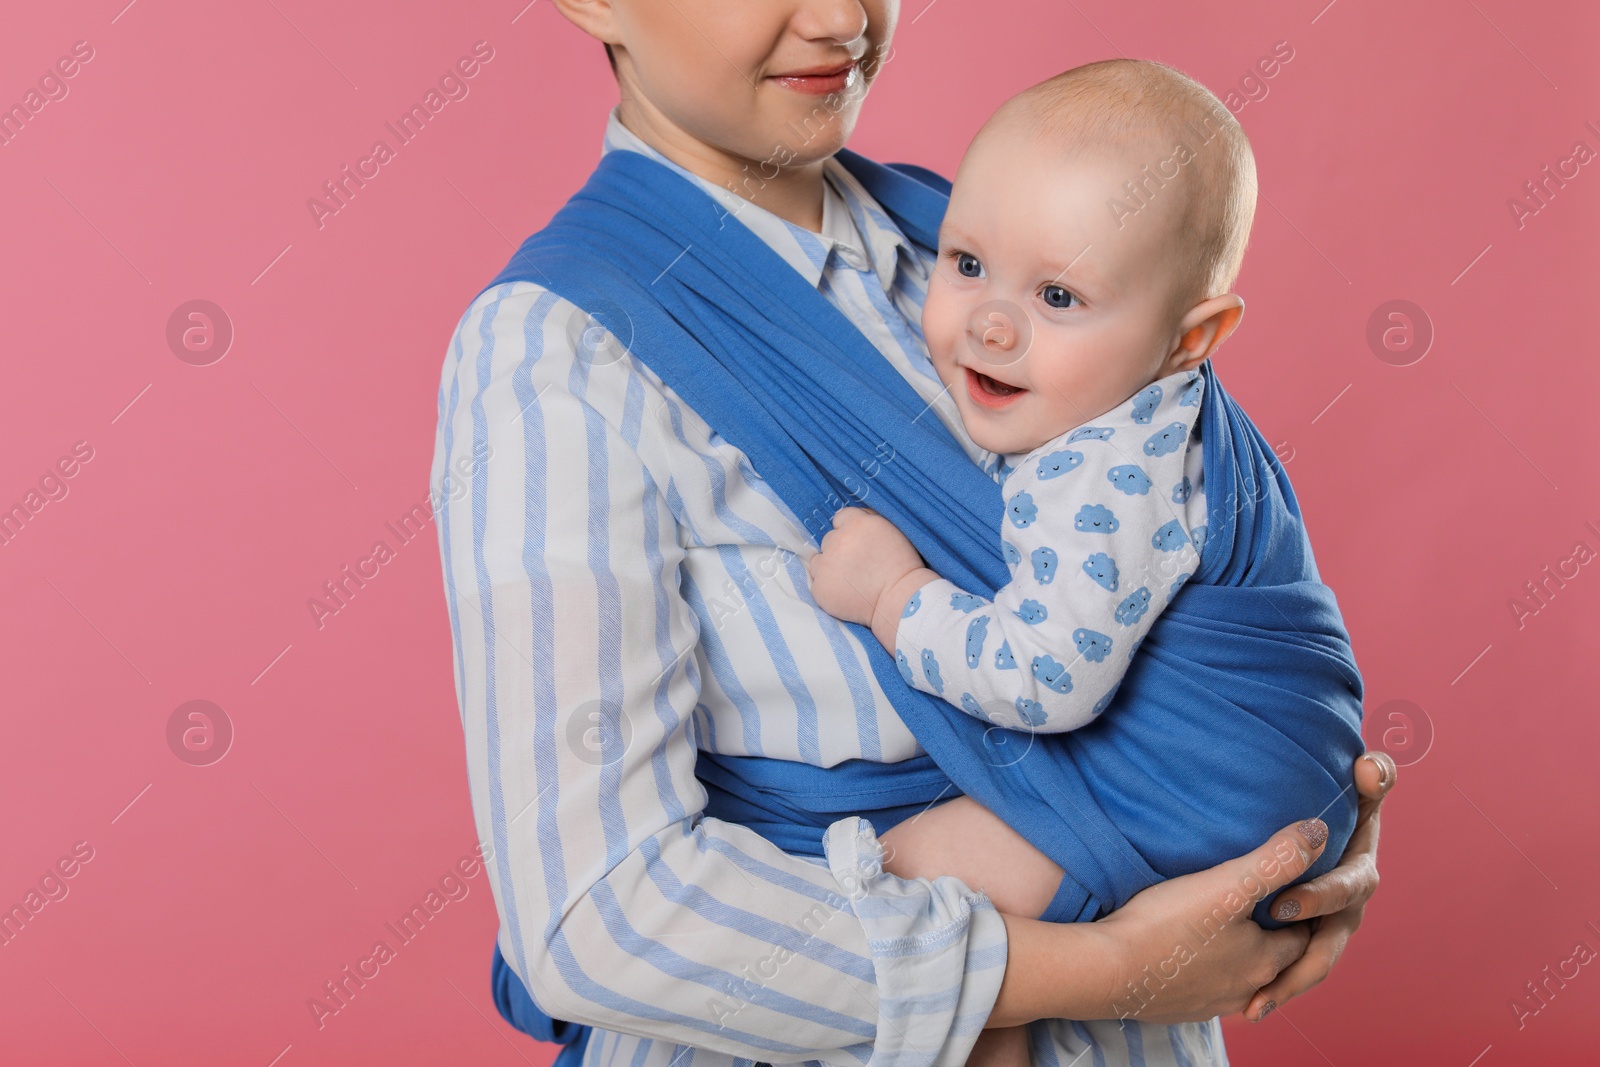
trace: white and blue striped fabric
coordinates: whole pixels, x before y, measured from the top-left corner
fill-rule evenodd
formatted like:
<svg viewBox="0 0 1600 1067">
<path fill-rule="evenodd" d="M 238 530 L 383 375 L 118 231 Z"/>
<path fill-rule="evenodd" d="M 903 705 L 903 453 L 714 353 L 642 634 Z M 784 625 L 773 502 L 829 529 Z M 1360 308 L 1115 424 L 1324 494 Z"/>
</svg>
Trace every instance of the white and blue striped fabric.
<svg viewBox="0 0 1600 1067">
<path fill-rule="evenodd" d="M 745 827 L 701 816 L 705 795 L 693 773 L 698 750 L 832 765 L 855 757 L 894 763 L 922 752 L 881 691 L 856 636 L 815 606 L 805 582 L 805 561 L 816 549 L 792 514 L 735 450 L 630 353 L 574 359 L 592 322 L 537 284 L 510 282 L 483 292 L 463 314 L 444 361 L 432 477 L 473 808 L 499 915 L 501 952 L 550 1015 L 595 1026 L 586 1067 L 740 1067 L 757 1062 L 899 1065 L 962 1064 L 991 1008 L 1007 963 L 1004 924 L 986 897 L 951 878 L 908 882 L 881 872 L 881 849 L 865 820 L 843 819 L 827 830 L 827 862 L 791 856 Z M 928 359 L 919 324 L 932 259 L 909 243 L 839 163 L 827 161 L 824 233 L 806 231 L 687 173 L 840 308 L 907 379 L 983 468 L 998 476 L 1002 459 L 971 444 Z M 1188 1026 L 1051 1022 L 1032 1027 L 1040 1067 L 1226 1064 L 1216 1021 Z M 611 113 L 602 149 L 654 153 Z"/>
</svg>

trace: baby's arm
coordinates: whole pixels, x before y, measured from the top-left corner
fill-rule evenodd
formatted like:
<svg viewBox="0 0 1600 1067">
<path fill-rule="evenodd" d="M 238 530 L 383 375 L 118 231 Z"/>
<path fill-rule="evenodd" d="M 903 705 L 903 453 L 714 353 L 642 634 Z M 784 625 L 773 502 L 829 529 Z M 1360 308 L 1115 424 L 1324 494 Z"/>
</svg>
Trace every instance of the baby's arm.
<svg viewBox="0 0 1600 1067">
<path fill-rule="evenodd" d="M 1109 427 L 1083 427 L 1084 438 L 1032 455 L 1008 477 L 1002 538 L 1012 577 L 990 603 L 942 580 L 921 587 L 897 629 L 896 655 L 903 668 L 921 669 L 919 687 L 996 724 L 1010 728 L 1062 733 L 1093 721 L 1109 703 L 1145 634 L 1199 562 L 1195 543 L 1205 535 L 1189 525 L 1199 514 L 1191 508 L 1183 436 L 1161 455 Z"/>
<path fill-rule="evenodd" d="M 1150 386 L 1133 399 L 1130 411 L 1107 412 L 1100 425 L 1084 425 L 1032 453 L 1007 477 L 1002 539 L 1012 578 L 991 601 L 963 590 L 926 567 L 914 548 L 890 522 L 868 509 L 842 508 L 809 567 L 814 599 L 840 619 L 870 624 L 909 685 L 941 698 L 972 716 L 1011 729 L 1064 733 L 1093 721 L 1109 704 L 1140 642 L 1197 565 L 1205 534 L 1199 448 L 1192 434 L 1203 384 L 1192 374 Z"/>
<path fill-rule="evenodd" d="M 917 552 L 891 523 L 867 509 L 842 509 L 810 566 L 813 597 L 831 615 L 870 625 L 883 646 L 894 653 L 906 682 L 984 720 L 1009 728 L 1061 733 L 1085 725 L 1103 711 L 1126 671 L 1133 652 L 1161 610 L 1192 571 L 1198 558 L 1182 520 L 1161 517 L 1184 513 L 1169 500 L 1120 505 L 1127 522 L 1102 503 L 1039 510 L 1026 487 L 1008 497 L 1008 555 L 1017 573 L 992 602 L 963 590 L 926 567 Z"/>
<path fill-rule="evenodd" d="M 1059 886 L 1063 870 L 987 809 L 967 797 L 957 797 L 895 826 L 881 838 L 887 849 L 885 869 L 904 878 L 955 876 L 970 887 L 985 890 L 1000 911 L 1033 918 L 1043 913 Z M 868 508 L 845 508 L 835 513 L 834 528 L 822 539 L 821 550 L 808 561 L 811 592 L 818 605 L 838 618 L 871 626 L 879 641 L 891 649 L 907 603 L 919 590 L 943 579 L 925 565 L 915 549 L 893 524 Z"/>
</svg>

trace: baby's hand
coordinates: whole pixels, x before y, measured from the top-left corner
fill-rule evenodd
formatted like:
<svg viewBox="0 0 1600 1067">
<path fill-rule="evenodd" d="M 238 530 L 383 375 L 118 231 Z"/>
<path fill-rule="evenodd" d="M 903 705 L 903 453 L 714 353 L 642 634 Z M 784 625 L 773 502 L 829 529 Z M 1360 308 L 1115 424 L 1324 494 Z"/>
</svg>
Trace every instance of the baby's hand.
<svg viewBox="0 0 1600 1067">
<path fill-rule="evenodd" d="M 821 608 L 840 620 L 872 626 L 881 599 L 908 575 L 923 568 L 923 560 L 909 541 L 891 522 L 869 508 L 847 507 L 835 512 L 832 529 L 822 539 L 819 552 L 807 563 L 812 595 Z M 893 606 L 881 605 L 887 614 Z"/>
</svg>

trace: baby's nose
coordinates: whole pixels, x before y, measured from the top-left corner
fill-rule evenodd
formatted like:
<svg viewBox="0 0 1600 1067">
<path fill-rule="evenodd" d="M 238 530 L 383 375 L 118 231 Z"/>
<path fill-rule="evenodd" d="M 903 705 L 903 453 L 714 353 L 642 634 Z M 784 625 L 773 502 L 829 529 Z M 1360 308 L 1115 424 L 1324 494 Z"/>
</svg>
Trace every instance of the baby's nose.
<svg viewBox="0 0 1600 1067">
<path fill-rule="evenodd" d="M 968 345 L 976 356 L 992 365 L 1007 365 L 1015 362 L 1024 355 L 1031 340 L 1031 324 L 1022 308 L 1008 300 L 988 300 L 974 309 L 968 323 Z"/>
<path fill-rule="evenodd" d="M 1017 330 L 1010 316 L 1005 311 L 993 308 L 974 316 L 973 330 L 985 348 L 995 350 L 1009 350 L 1015 343 Z"/>
</svg>

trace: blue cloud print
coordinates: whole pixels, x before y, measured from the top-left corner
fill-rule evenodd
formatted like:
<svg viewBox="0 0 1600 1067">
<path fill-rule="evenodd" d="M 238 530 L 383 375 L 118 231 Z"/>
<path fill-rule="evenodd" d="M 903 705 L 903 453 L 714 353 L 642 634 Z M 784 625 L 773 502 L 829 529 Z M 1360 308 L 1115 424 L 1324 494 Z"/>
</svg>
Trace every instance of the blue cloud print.
<svg viewBox="0 0 1600 1067">
<path fill-rule="evenodd" d="M 982 598 L 965 592 L 955 592 L 950 599 L 950 607 L 965 613 L 969 613 L 985 603 Z"/>
<path fill-rule="evenodd" d="M 1063 694 L 1070 693 L 1073 687 L 1071 677 L 1065 665 L 1048 655 L 1035 656 L 1031 664 L 1031 672 L 1034 678 L 1047 688 L 1055 692 Z"/>
<path fill-rule="evenodd" d="M 1046 546 L 1042 546 L 1033 550 L 1030 556 L 1035 579 L 1040 584 L 1049 584 L 1053 581 L 1058 569 L 1058 555 L 1054 550 Z"/>
<path fill-rule="evenodd" d="M 966 632 L 966 659 L 969 667 L 974 668 L 978 666 L 989 623 L 989 617 L 985 615 L 974 618 L 968 625 Z"/>
<path fill-rule="evenodd" d="M 1062 450 L 1047 454 L 1038 460 L 1037 476 L 1041 480 L 1056 478 L 1078 468 L 1084 461 L 1083 453 L 1071 450 Z"/>
<path fill-rule="evenodd" d="M 1023 600 L 1014 614 L 1025 622 L 1031 625 L 1036 625 L 1047 618 L 1047 610 L 1045 606 L 1032 598 Z"/>
<path fill-rule="evenodd" d="M 1047 720 L 1041 704 L 1035 701 L 1019 696 L 1015 703 L 1018 714 L 1021 719 L 1027 726 L 1036 728 L 1043 725 Z"/>
<path fill-rule="evenodd" d="M 1024 491 L 1018 493 L 1007 502 L 1007 517 L 1016 528 L 1025 528 L 1029 526 L 1037 519 L 1038 508 L 1030 494 Z"/>
<path fill-rule="evenodd" d="M 943 695 L 944 685 L 937 661 L 931 649 L 924 649 L 921 653 L 921 662 L 924 674 L 929 685 L 939 694 Z"/>
<path fill-rule="evenodd" d="M 1073 640 L 1079 653 L 1088 661 L 1097 663 L 1105 661 L 1114 644 L 1109 636 L 1086 628 L 1080 628 L 1073 631 Z"/>
<path fill-rule="evenodd" d="M 1143 425 L 1147 425 L 1151 422 L 1155 412 L 1163 397 L 1163 392 L 1159 384 L 1152 384 L 1134 397 L 1131 412 L 1131 416 L 1134 422 Z"/>
<path fill-rule="evenodd" d="M 1114 617 L 1117 622 L 1126 626 L 1134 625 L 1146 614 L 1151 598 L 1149 591 L 1146 587 L 1140 587 L 1125 598 L 1115 610 Z"/>
<path fill-rule="evenodd" d="M 1155 457 L 1167 455 L 1180 449 L 1189 435 L 1188 428 L 1182 423 L 1174 422 L 1153 434 L 1143 443 L 1143 451 L 1148 455 Z"/>
<path fill-rule="evenodd" d="M 1082 563 L 1082 569 L 1086 575 L 1107 591 L 1116 591 L 1119 583 L 1119 571 L 1115 560 L 1106 553 L 1093 553 Z"/>
<path fill-rule="evenodd" d="M 1178 550 L 1188 543 L 1189 539 L 1178 520 L 1174 519 L 1164 524 L 1152 535 L 1151 543 L 1154 548 L 1164 552 L 1173 552 Z"/>
<path fill-rule="evenodd" d="M 1099 504 L 1087 505 L 1082 506 L 1075 517 L 1074 523 L 1075 529 L 1081 532 L 1107 534 L 1116 532 L 1120 527 L 1120 523 L 1109 508 Z"/>
<path fill-rule="evenodd" d="M 1152 485 L 1151 480 L 1139 466 L 1132 464 L 1114 466 L 1107 473 L 1108 480 L 1116 489 L 1130 496 L 1147 494 Z"/>
</svg>

